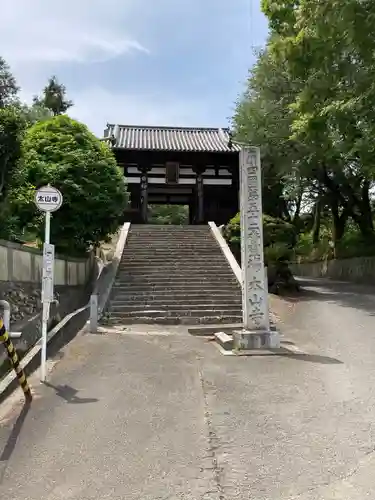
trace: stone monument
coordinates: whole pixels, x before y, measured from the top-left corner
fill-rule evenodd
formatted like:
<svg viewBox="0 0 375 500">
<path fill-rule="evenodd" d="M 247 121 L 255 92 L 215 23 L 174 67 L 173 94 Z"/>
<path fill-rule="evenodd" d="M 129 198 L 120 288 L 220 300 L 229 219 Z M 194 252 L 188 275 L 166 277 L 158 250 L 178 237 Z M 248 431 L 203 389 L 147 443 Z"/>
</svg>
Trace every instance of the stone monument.
<svg viewBox="0 0 375 500">
<path fill-rule="evenodd" d="M 240 207 L 241 241 L 242 293 L 243 319 L 243 329 L 233 331 L 233 348 L 239 350 L 280 348 L 280 341 L 278 332 L 270 329 L 268 298 L 268 288 L 266 268 L 264 264 L 263 245 L 262 198 L 262 188 L 260 154 L 259 148 L 251 147 L 241 149 L 240 156 Z"/>
</svg>

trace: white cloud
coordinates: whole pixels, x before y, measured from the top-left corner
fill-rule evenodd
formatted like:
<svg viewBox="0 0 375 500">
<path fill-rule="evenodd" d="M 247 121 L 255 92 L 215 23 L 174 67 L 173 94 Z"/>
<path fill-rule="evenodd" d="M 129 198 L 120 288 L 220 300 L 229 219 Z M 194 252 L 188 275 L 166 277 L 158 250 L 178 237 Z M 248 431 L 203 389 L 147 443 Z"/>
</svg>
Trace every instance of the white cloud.
<svg viewBox="0 0 375 500">
<path fill-rule="evenodd" d="M 127 16 L 130 16 L 132 5 L 135 0 L 66 0 L 62 2 L 47 2 L 43 0 L 14 0 L 14 3 L 3 0 L 1 8 L 2 26 L 0 32 L 0 39 L 1 55 L 14 67 L 26 63 L 71 62 L 94 62 L 108 60 L 130 51 L 137 51 L 148 52 L 147 48 L 130 32 L 131 23 L 129 18 L 128 30 L 126 24 Z"/>
<path fill-rule="evenodd" d="M 1 0 L 0 54 L 10 65 L 22 89 L 21 98 L 27 102 L 43 88 L 49 76 L 54 73 L 65 84 L 69 76 L 68 96 L 75 102 L 70 115 L 87 124 L 94 133 L 101 136 L 107 122 L 135 124 L 195 126 L 216 125 L 217 109 L 210 109 L 204 99 L 191 100 L 174 96 L 167 92 L 163 97 L 150 95 L 133 95 L 117 90 L 105 89 L 91 84 L 90 77 L 83 83 L 81 70 L 79 83 L 74 86 L 74 70 L 83 66 L 89 68 L 91 63 L 110 61 L 131 52 L 148 53 L 150 45 L 156 53 L 160 48 L 159 41 L 165 36 L 173 37 L 182 30 L 181 22 L 187 12 L 193 8 L 190 0 L 99 0 L 66 0 L 57 3 L 44 0 Z M 191 19 L 186 24 L 184 33 L 190 37 L 192 28 Z"/>
<path fill-rule="evenodd" d="M 134 95 L 113 93 L 97 87 L 91 87 L 83 92 L 71 95 L 75 103 L 69 114 L 73 117 L 87 124 L 94 133 L 101 136 L 107 123 L 117 123 L 137 125 L 164 126 L 215 126 L 212 115 L 207 108 L 203 100 L 192 101 L 172 98 L 161 100 L 151 95 Z"/>
</svg>

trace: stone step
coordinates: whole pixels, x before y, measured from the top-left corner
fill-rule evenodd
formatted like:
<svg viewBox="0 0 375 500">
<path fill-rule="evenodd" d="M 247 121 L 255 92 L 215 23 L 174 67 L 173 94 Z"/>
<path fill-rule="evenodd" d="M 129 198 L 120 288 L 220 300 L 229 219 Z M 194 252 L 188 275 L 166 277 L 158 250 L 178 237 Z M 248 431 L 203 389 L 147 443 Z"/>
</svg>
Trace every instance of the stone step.
<svg viewBox="0 0 375 500">
<path fill-rule="evenodd" d="M 241 301 L 242 297 L 239 289 L 234 291 L 230 291 L 231 293 L 219 291 L 216 288 L 210 292 L 202 292 L 202 290 L 196 293 L 177 292 L 174 290 L 154 293 L 151 291 L 132 293 L 125 293 L 121 289 L 118 293 L 114 293 L 113 298 L 114 301 L 134 302 L 145 302 L 169 300 L 172 298 L 176 301 L 205 300 L 211 297 L 215 300 L 222 300 L 226 299 L 236 301 Z"/>
<path fill-rule="evenodd" d="M 131 227 L 129 233 L 138 237 L 151 236 L 156 236 L 163 237 L 161 236 L 169 237 L 174 234 L 177 235 L 185 236 L 190 235 L 194 237 L 205 236 L 211 236 L 212 234 L 211 230 L 207 227 L 200 230 L 191 230 L 184 228 L 173 228 L 169 227 L 168 229 L 162 231 L 148 230 L 150 231 L 145 230 L 141 230 L 141 231 L 136 228 Z"/>
<path fill-rule="evenodd" d="M 227 324 L 242 322 L 242 304 L 241 291 L 238 282 L 207 225 L 189 230 L 184 227 L 136 226 L 132 225 L 127 243 L 124 250 L 112 292 L 108 310 L 110 321 L 124 324 L 139 323 L 182 324 Z"/>
<path fill-rule="evenodd" d="M 188 230 L 195 231 L 209 230 L 209 227 L 207 223 L 195 224 L 179 224 L 163 225 L 159 225 L 151 223 L 143 224 L 135 224 L 137 223 L 131 225 L 132 230 L 147 231 L 147 230 L 154 231 L 152 230 L 164 232 L 163 231 L 179 230 L 188 231 Z"/>
<path fill-rule="evenodd" d="M 213 248 L 221 248 L 214 242 L 209 242 L 205 244 L 197 242 L 192 243 L 181 241 L 172 240 L 170 241 L 159 241 L 141 242 L 137 240 L 133 242 L 128 242 L 129 246 L 135 247 L 139 249 L 154 249 L 158 250 L 165 249 L 178 251 L 186 248 L 190 250 L 197 250 L 201 248 L 206 251 L 210 250 Z"/>
<path fill-rule="evenodd" d="M 128 281 L 129 279 L 145 279 L 149 281 L 159 280 L 163 281 L 167 280 L 174 281 L 184 280 L 207 281 L 214 279 L 218 282 L 227 280 L 235 282 L 237 277 L 230 271 L 207 272 L 191 270 L 187 270 L 183 272 L 179 271 L 167 270 L 159 272 L 155 271 L 147 271 L 147 269 L 143 269 L 138 272 L 129 268 L 128 270 L 119 270 L 116 281 Z"/>
<path fill-rule="evenodd" d="M 139 267 L 123 264 L 119 266 L 119 273 L 128 273 L 130 272 L 134 274 L 167 274 L 172 277 L 176 277 L 179 275 L 189 275 L 194 274 L 199 275 L 201 274 L 206 275 L 210 274 L 215 275 L 220 275 L 225 274 L 229 276 L 235 276 L 231 268 L 225 264 L 221 266 L 214 266 L 211 271 L 211 267 L 197 265 L 194 267 L 186 267 L 181 262 L 179 266 L 168 265 L 163 267 L 159 266 L 149 266 L 145 263 Z"/>
<path fill-rule="evenodd" d="M 211 231 L 208 226 L 203 226 L 198 229 L 190 229 L 189 227 L 165 226 L 165 228 L 160 230 L 160 229 L 155 230 L 154 226 L 149 229 L 141 229 L 137 227 L 131 226 L 129 231 L 134 234 L 140 235 L 149 234 L 164 234 L 169 235 L 173 233 L 188 234 L 193 234 L 197 235 L 202 234 L 211 234 Z"/>
<path fill-rule="evenodd" d="M 213 237 L 212 233 L 206 231 L 196 232 L 177 231 L 163 232 L 147 232 L 143 233 L 131 231 L 129 233 L 129 238 L 146 239 L 172 239 L 173 237 L 181 239 L 192 239 L 196 240 L 203 239 L 212 239 Z"/>
<path fill-rule="evenodd" d="M 202 292 L 231 290 L 240 289 L 240 286 L 236 279 L 208 279 L 192 280 L 187 278 L 176 280 L 169 278 L 162 280 L 149 280 L 146 276 L 141 279 L 132 279 L 122 280 L 116 279 L 114 283 L 114 289 L 119 288 L 126 288 L 134 290 L 137 288 L 140 290 L 145 289 L 156 291 L 171 290 L 176 290 L 187 291 L 189 289 Z"/>
<path fill-rule="evenodd" d="M 205 269 L 209 268 L 218 269 L 225 269 L 230 270 L 233 274 L 233 271 L 227 263 L 214 258 L 205 260 L 199 259 L 198 256 L 195 260 L 187 261 L 183 259 L 173 260 L 164 259 L 162 260 L 155 260 L 145 257 L 144 259 L 135 261 L 127 260 L 122 260 L 119 265 L 119 269 L 158 269 L 162 268 L 175 270 L 181 268 L 186 269 L 199 268 Z"/>
<path fill-rule="evenodd" d="M 236 299 L 242 296 L 240 287 L 222 287 L 212 286 L 207 289 L 203 289 L 199 287 L 191 287 L 185 288 L 174 287 L 169 289 L 168 287 L 150 287 L 146 290 L 139 289 L 145 287 L 124 287 L 126 286 L 113 288 L 114 298 L 119 298 L 125 300 L 161 300 L 165 298 L 174 297 L 177 299 L 192 298 L 196 298 L 215 297 L 219 299 L 227 297 L 229 298 L 233 297 Z"/>
<path fill-rule="evenodd" d="M 174 254 L 179 253 L 184 254 L 188 252 L 194 253 L 199 253 L 206 254 L 210 252 L 214 249 L 218 252 L 221 252 L 220 247 L 215 243 L 208 245 L 203 246 L 198 244 L 196 245 L 187 245 L 183 243 L 177 245 L 155 244 L 139 245 L 134 242 L 133 244 L 125 245 L 124 250 L 124 254 L 128 253 L 131 254 L 134 247 L 141 252 L 149 252 L 153 251 L 156 254 L 160 254 L 165 253 Z"/>
<path fill-rule="evenodd" d="M 212 237 L 212 233 L 208 230 L 194 231 L 184 230 L 186 229 L 179 230 L 157 231 L 139 231 L 130 229 L 129 235 L 134 236 L 139 238 L 150 237 L 156 237 L 163 238 L 161 237 L 169 238 L 174 235 L 179 236 L 183 238 L 191 237 L 195 238 L 206 237 Z"/>
<path fill-rule="evenodd" d="M 156 234 L 137 234 L 130 232 L 128 238 L 129 241 L 134 240 L 146 241 L 159 240 L 157 241 L 168 240 L 173 240 L 196 241 L 210 241 L 215 240 L 212 234 L 208 233 L 204 233 L 188 234 L 176 232 L 160 234 L 154 233 Z"/>
<path fill-rule="evenodd" d="M 192 317 L 182 317 L 162 316 L 156 317 L 142 316 L 130 318 L 111 316 L 107 324 L 112 325 L 148 324 L 173 325 L 215 325 L 220 324 L 225 325 L 227 324 L 238 323 L 242 321 L 242 316 L 222 316 Z"/>
<path fill-rule="evenodd" d="M 148 240 L 148 241 L 137 239 L 136 238 L 133 242 L 130 238 L 127 242 L 128 245 L 134 245 L 138 247 L 169 247 L 178 249 L 184 246 L 195 248 L 200 247 L 204 248 L 208 248 L 213 247 L 219 245 L 213 240 L 204 240 L 200 241 L 196 239 L 192 240 L 185 240 L 173 238 L 168 240 L 166 239 L 160 240 L 156 239 Z"/>
<path fill-rule="evenodd" d="M 185 255 L 181 255 L 173 253 L 161 252 L 158 254 L 153 254 L 149 252 L 145 252 L 140 255 L 132 252 L 123 255 L 121 262 L 132 262 L 137 263 L 152 262 L 156 263 L 171 262 L 177 262 L 179 257 L 183 258 L 185 263 L 193 263 L 197 261 L 206 262 L 213 262 L 222 264 L 226 262 L 220 249 L 216 252 L 207 252 L 206 256 L 198 252 L 194 253 L 195 254 L 189 253 Z"/>
<path fill-rule="evenodd" d="M 223 255 L 219 249 L 212 249 L 205 253 L 199 252 L 199 250 L 193 252 L 188 250 L 189 251 L 170 251 L 166 250 L 156 252 L 151 250 L 133 249 L 133 252 L 123 253 L 121 261 L 124 261 L 132 258 L 135 260 L 140 260 L 142 261 L 150 259 L 171 261 L 186 260 L 194 261 L 196 259 L 200 259 L 203 261 L 208 261 L 212 257 L 219 259 L 223 259 Z M 221 262 L 226 262 L 225 258 Z"/>
<path fill-rule="evenodd" d="M 210 230 L 208 224 L 190 225 L 183 225 L 179 224 L 173 225 L 138 224 L 132 224 L 130 227 L 132 231 L 141 233 L 146 232 L 157 232 L 161 233 L 165 232 L 169 233 L 174 231 L 191 232 L 197 232 L 195 233 L 204 232 L 209 232 Z"/>
<path fill-rule="evenodd" d="M 183 299 L 177 299 L 172 296 L 168 298 L 160 299 L 158 300 L 132 301 L 121 299 L 118 297 L 114 297 L 111 303 L 111 308 L 115 307 L 118 308 L 124 307 L 133 310 L 139 310 L 140 307 L 145 309 L 150 308 L 163 308 L 172 310 L 172 309 L 180 307 L 193 307 L 197 306 L 202 307 L 210 306 L 217 307 L 234 306 L 241 307 L 241 301 L 237 298 L 231 298 L 225 297 L 219 298 L 214 296 L 211 298 L 207 296 L 201 299 L 197 299 L 192 297 Z"/>
<path fill-rule="evenodd" d="M 154 261 L 151 257 L 146 257 L 143 259 L 137 261 L 133 261 L 126 259 L 122 259 L 119 264 L 119 269 L 128 266 L 137 269 L 143 269 L 171 268 L 200 268 L 205 269 L 209 268 L 218 269 L 223 269 L 230 270 L 233 274 L 233 272 L 227 261 L 222 259 L 221 261 L 215 256 L 211 259 L 201 259 L 198 257 L 195 259 L 191 259 L 188 261 L 182 258 L 180 259 L 166 259 Z"/>
<path fill-rule="evenodd" d="M 146 278 L 138 279 L 116 280 L 114 284 L 117 287 L 121 286 L 134 289 L 135 288 L 140 288 L 145 287 L 150 290 L 160 289 L 161 291 L 164 289 L 168 289 L 172 290 L 178 288 L 182 290 L 192 288 L 198 290 L 207 292 L 208 289 L 215 290 L 228 290 L 237 289 L 239 286 L 235 280 L 228 279 L 222 280 L 218 280 L 214 278 L 210 280 L 185 278 L 183 279 L 175 279 L 167 277 L 169 278 L 151 280 Z"/>
<path fill-rule="evenodd" d="M 170 237 L 164 237 L 160 238 L 154 237 L 147 238 L 135 237 L 131 235 L 127 240 L 127 243 L 139 246 L 143 245 L 150 246 L 162 246 L 169 245 L 179 247 L 177 246 L 186 245 L 194 247 L 199 246 L 212 246 L 219 245 L 213 237 L 203 238 L 191 237 L 193 238 L 183 238 L 173 235 Z"/>
<path fill-rule="evenodd" d="M 183 247 L 178 249 L 168 248 L 161 249 L 155 248 L 143 248 L 133 248 L 131 252 L 127 250 L 123 252 L 123 256 L 129 258 L 139 259 L 145 256 L 159 259 L 165 256 L 167 258 L 171 259 L 180 257 L 183 258 L 192 258 L 199 256 L 206 259 L 210 256 L 213 255 L 217 257 L 223 256 L 222 252 L 219 247 L 210 248 L 200 252 L 199 248 L 191 249 L 187 249 Z M 134 252 L 135 249 L 137 253 Z"/>
<path fill-rule="evenodd" d="M 159 240 L 153 239 L 148 241 L 144 241 L 137 239 L 132 240 L 128 239 L 125 246 L 125 249 L 131 246 L 136 246 L 140 248 L 148 247 L 163 248 L 170 247 L 178 249 L 184 246 L 191 248 L 196 248 L 200 247 L 204 249 L 208 249 L 214 247 L 219 247 L 218 243 L 212 239 L 203 241 L 191 240 L 183 240 L 175 238 L 168 240 Z"/>
<path fill-rule="evenodd" d="M 145 248 L 154 248 L 158 250 L 172 248 L 176 250 L 182 249 L 186 247 L 190 249 L 196 250 L 200 248 L 203 250 L 208 250 L 212 248 L 220 248 L 215 240 L 205 242 L 189 241 L 183 241 L 174 239 L 169 241 L 161 241 L 153 240 L 144 242 L 137 240 L 132 241 L 128 239 L 124 248 L 126 250 L 134 246 L 140 249 Z"/>
<path fill-rule="evenodd" d="M 119 269 L 144 269 L 142 270 L 151 269 L 158 269 L 162 267 L 164 269 L 195 269 L 193 268 L 202 269 L 207 269 L 211 267 L 214 269 L 223 269 L 228 270 L 234 274 L 232 269 L 225 261 L 220 264 L 214 260 L 212 262 L 206 261 L 201 261 L 197 258 L 194 262 L 185 262 L 184 259 L 175 260 L 171 260 L 165 259 L 163 262 L 161 261 L 156 262 L 151 259 L 145 258 L 143 261 L 134 263 L 130 261 L 126 260 L 122 260 L 119 265 Z"/>
<path fill-rule="evenodd" d="M 188 246 L 183 244 L 179 245 L 168 245 L 164 244 L 162 245 L 129 245 L 129 249 L 125 247 L 123 255 L 127 255 L 127 253 L 135 255 L 135 251 L 142 253 L 140 254 L 160 255 L 164 254 L 169 255 L 179 255 L 184 256 L 188 254 L 198 254 L 207 255 L 213 252 L 217 254 L 221 251 L 219 247 L 212 245 L 203 247 L 199 245 L 193 246 Z M 131 248 L 131 252 L 128 250 Z"/>
<path fill-rule="evenodd" d="M 210 234 L 211 232 L 208 226 L 202 226 L 201 228 L 195 229 L 187 227 L 169 226 L 165 226 L 165 229 L 160 229 L 155 226 L 148 229 L 144 228 L 136 227 L 132 225 L 130 228 L 130 233 L 139 235 L 150 234 L 159 234 L 157 235 L 164 234 L 169 235 L 173 233 L 186 234 L 193 234 L 197 235 L 204 234 Z"/>
<path fill-rule="evenodd" d="M 170 252 L 166 250 L 163 252 L 154 252 L 150 250 L 144 251 L 145 250 L 140 250 L 129 252 L 123 252 L 121 261 L 130 260 L 139 260 L 143 261 L 148 259 L 152 259 L 156 261 L 165 260 L 172 261 L 176 261 L 180 259 L 194 261 L 195 259 L 199 259 L 206 262 L 212 258 L 226 262 L 225 260 L 223 261 L 223 255 L 220 249 L 215 248 L 205 253 L 197 251 L 195 252 L 188 251 L 180 252 Z"/>
<path fill-rule="evenodd" d="M 206 240 L 214 240 L 212 233 L 204 232 L 191 233 L 179 232 L 176 231 L 168 233 L 145 233 L 141 234 L 130 231 L 128 238 L 129 240 L 133 239 L 142 240 L 169 240 L 176 239 L 197 241 Z"/>
<path fill-rule="evenodd" d="M 119 266 L 118 277 L 131 275 L 134 276 L 148 276 L 152 277 L 169 275 L 173 278 L 189 276 L 192 277 L 194 276 L 199 277 L 201 276 L 206 277 L 212 275 L 212 276 L 229 277 L 235 277 L 233 272 L 228 266 L 214 266 L 210 267 L 204 266 L 184 267 L 182 263 L 177 266 L 169 265 L 171 266 L 147 266 L 146 264 L 140 267 L 123 265 Z"/>
<path fill-rule="evenodd" d="M 160 286 L 160 285 L 153 286 L 147 285 L 131 285 L 115 285 L 112 289 L 112 296 L 115 297 L 117 293 L 136 294 L 141 293 L 179 294 L 189 295 L 202 293 L 202 286 L 190 285 L 181 286 L 177 285 Z M 206 294 L 218 292 L 228 295 L 241 292 L 239 286 L 224 286 L 211 285 L 203 287 Z"/>
<path fill-rule="evenodd" d="M 129 317 L 146 316 L 150 317 L 167 316 L 185 317 L 186 316 L 198 317 L 211 316 L 218 316 L 222 315 L 227 316 L 231 316 L 242 315 L 241 307 L 236 306 L 221 308 L 214 308 L 207 304 L 206 307 L 198 308 L 187 308 L 185 309 L 181 307 L 165 310 L 167 309 L 148 309 L 143 311 L 142 309 L 136 310 L 126 310 L 119 308 L 112 309 L 112 305 L 109 309 L 110 314 L 112 313 L 117 317 Z"/>
<path fill-rule="evenodd" d="M 167 274 L 171 277 L 185 276 L 188 275 L 194 275 L 198 276 L 203 275 L 206 277 L 208 275 L 225 275 L 235 277 L 235 275 L 230 267 L 226 265 L 213 267 L 212 269 L 206 266 L 184 267 L 183 263 L 179 266 L 167 266 L 163 267 L 159 266 L 149 267 L 145 263 L 143 266 L 137 267 L 129 265 L 128 266 L 124 265 L 119 266 L 119 273 L 126 274 L 131 273 L 135 275 L 163 274 Z"/>
<path fill-rule="evenodd" d="M 210 280 L 192 280 L 188 278 L 175 280 L 169 278 L 152 280 L 146 278 L 140 279 L 131 279 L 115 281 L 114 285 L 114 289 L 122 287 L 129 290 L 133 290 L 137 288 L 141 290 L 145 288 L 152 293 L 165 291 L 169 290 L 174 291 L 180 289 L 181 293 L 186 293 L 191 289 L 205 294 L 209 292 L 214 293 L 215 291 L 220 292 L 227 291 L 240 290 L 239 284 L 233 280 L 218 280 L 213 278 Z"/>
</svg>

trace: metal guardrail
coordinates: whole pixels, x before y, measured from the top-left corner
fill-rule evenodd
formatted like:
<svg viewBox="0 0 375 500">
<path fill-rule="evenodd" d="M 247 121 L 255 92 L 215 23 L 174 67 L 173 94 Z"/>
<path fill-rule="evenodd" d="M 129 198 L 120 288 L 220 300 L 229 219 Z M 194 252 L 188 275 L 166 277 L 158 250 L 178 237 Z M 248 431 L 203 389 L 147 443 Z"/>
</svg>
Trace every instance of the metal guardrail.
<svg viewBox="0 0 375 500">
<path fill-rule="evenodd" d="M 5 300 L 0 300 L 0 305 L 3 309 L 3 321 L 6 331 L 7 331 L 10 338 L 20 338 L 22 334 L 22 332 L 10 332 L 10 325 L 11 311 L 11 307 L 9 302 Z"/>
</svg>

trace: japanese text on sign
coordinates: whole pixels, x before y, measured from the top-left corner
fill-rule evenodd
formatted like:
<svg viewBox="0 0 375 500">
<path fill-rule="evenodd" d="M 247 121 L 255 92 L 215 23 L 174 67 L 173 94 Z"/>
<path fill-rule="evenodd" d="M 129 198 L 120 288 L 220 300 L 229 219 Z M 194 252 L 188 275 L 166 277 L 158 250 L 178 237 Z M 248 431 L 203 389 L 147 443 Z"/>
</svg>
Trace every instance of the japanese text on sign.
<svg viewBox="0 0 375 500">
<path fill-rule="evenodd" d="M 39 209 L 45 212 L 52 212 L 57 210 L 61 207 L 63 199 L 60 191 L 55 188 L 51 186 L 45 186 L 38 189 L 35 194 L 35 203 Z"/>
</svg>

